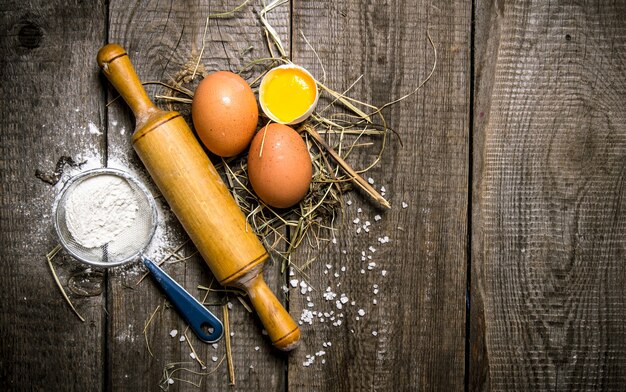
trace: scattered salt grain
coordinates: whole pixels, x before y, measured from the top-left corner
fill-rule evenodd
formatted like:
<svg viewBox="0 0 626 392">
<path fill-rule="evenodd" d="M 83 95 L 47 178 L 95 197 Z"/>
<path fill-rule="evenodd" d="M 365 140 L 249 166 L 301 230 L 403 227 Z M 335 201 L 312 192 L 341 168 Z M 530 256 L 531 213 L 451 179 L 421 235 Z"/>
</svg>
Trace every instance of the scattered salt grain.
<svg viewBox="0 0 626 392">
<path fill-rule="evenodd" d="M 167 381 L 169 385 L 173 385 L 174 384 L 174 380 L 172 378 L 168 378 Z"/>
<path fill-rule="evenodd" d="M 289 276 L 294 276 L 295 274 L 294 270 L 290 268 L 289 271 Z"/>
<path fill-rule="evenodd" d="M 194 354 L 193 352 L 189 354 L 192 359 L 196 359 L 196 357 L 195 352 Z"/>
<path fill-rule="evenodd" d="M 101 135 L 102 133 L 94 123 L 90 122 L 88 124 L 88 129 L 90 134 L 97 135 Z"/>
<path fill-rule="evenodd" d="M 327 269 L 331 269 L 332 267 L 332 265 L 331 264 L 327 264 L 325 265 Z"/>
<path fill-rule="evenodd" d="M 381 186 L 380 189 L 380 191 L 384 193 L 385 191 L 386 193 L 386 190 L 384 186 Z"/>
<path fill-rule="evenodd" d="M 359 309 L 357 313 L 358 313 L 359 316 L 363 316 L 365 315 L 365 311 L 363 309 Z"/>
<path fill-rule="evenodd" d="M 375 182 L 373 178 L 369 177 L 368 179 L 368 183 L 370 184 L 374 184 L 374 182 Z"/>
<path fill-rule="evenodd" d="M 347 296 L 345 295 L 347 294 L 341 294 L 340 299 L 340 300 L 342 304 L 347 304 L 345 303 L 349 302 L 349 300 Z"/>
<path fill-rule="evenodd" d="M 340 276 L 338 272 L 337 272 L 333 275 L 337 278 Z"/>
<path fill-rule="evenodd" d="M 358 207 L 360 208 L 357 208 L 357 213 L 362 213 L 362 208 Z"/>
<path fill-rule="evenodd" d="M 368 250 L 373 253 L 377 252 L 376 251 L 376 250 L 373 246 L 369 246 Z"/>
<path fill-rule="evenodd" d="M 218 348 L 218 344 L 217 343 L 213 343 L 212 346 L 215 350 L 216 349 Z"/>
<path fill-rule="evenodd" d="M 381 273 L 382 276 L 386 276 L 387 274 L 387 270 L 382 270 Z"/>
<path fill-rule="evenodd" d="M 300 319 L 300 321 L 308 324 L 311 325 L 313 320 L 313 312 L 307 309 L 303 309 Z"/>
<path fill-rule="evenodd" d="M 337 244 L 337 239 L 335 238 L 333 238 L 332 241 L 333 244 Z"/>
<path fill-rule="evenodd" d="M 355 218 L 353 221 L 354 224 L 358 224 L 360 223 L 360 219 L 359 218 Z"/>
<path fill-rule="evenodd" d="M 291 281 L 290 279 L 290 285 L 294 288 L 298 286 L 298 282 L 300 282 L 296 279 L 292 279 Z"/>
<path fill-rule="evenodd" d="M 372 335 L 375 336 L 379 335 L 378 334 L 378 332 L 376 331 L 372 331 Z"/>
<path fill-rule="evenodd" d="M 328 287 L 326 291 L 326 292 L 323 293 L 323 297 L 328 301 L 333 300 L 336 296 L 337 295 L 333 292 L 332 292 L 330 287 Z"/>
<path fill-rule="evenodd" d="M 235 336 L 235 332 L 230 332 L 230 336 L 232 337 Z"/>
<path fill-rule="evenodd" d="M 178 332 L 176 329 L 174 329 L 170 331 L 169 335 L 173 338 L 177 336 Z"/>
<path fill-rule="evenodd" d="M 255 348 L 255 351 L 259 351 L 260 349 L 260 347 L 259 346 L 255 346 L 254 350 Z"/>
<path fill-rule="evenodd" d="M 347 200 L 346 204 L 349 206 L 352 205 L 352 201 L 351 200 Z"/>
<path fill-rule="evenodd" d="M 228 302 L 227 305 L 228 309 L 231 310 L 232 310 L 233 306 L 231 302 Z"/>
<path fill-rule="evenodd" d="M 379 215 L 375 215 L 374 219 L 375 221 L 379 221 L 383 218 Z"/>
<path fill-rule="evenodd" d="M 360 272 L 361 274 L 365 274 L 365 270 L 363 269 L 361 269 Z"/>
<path fill-rule="evenodd" d="M 402 208 L 407 208 L 408 206 L 408 205 L 406 202 L 402 202 Z"/>
<path fill-rule="evenodd" d="M 213 362 L 217 362 L 218 358 L 217 356 L 212 356 L 211 359 Z"/>
<path fill-rule="evenodd" d="M 372 302 L 374 305 L 377 305 L 377 300 L 375 299 L 373 299 Z"/>
<path fill-rule="evenodd" d="M 180 336 L 179 340 L 180 342 L 184 342 L 186 339 L 186 337 L 184 336 Z"/>
<path fill-rule="evenodd" d="M 344 266 L 342 266 L 341 269 L 342 272 L 345 272 L 346 271 L 346 267 Z"/>
</svg>

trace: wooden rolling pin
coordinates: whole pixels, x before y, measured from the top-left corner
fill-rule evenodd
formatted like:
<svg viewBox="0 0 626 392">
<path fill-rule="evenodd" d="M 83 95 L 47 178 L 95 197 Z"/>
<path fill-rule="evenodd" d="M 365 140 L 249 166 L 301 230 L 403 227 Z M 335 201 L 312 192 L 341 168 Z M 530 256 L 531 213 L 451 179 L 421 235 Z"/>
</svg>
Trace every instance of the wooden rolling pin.
<svg viewBox="0 0 626 392">
<path fill-rule="evenodd" d="M 213 273 L 222 285 L 238 287 L 247 292 L 274 346 L 285 351 L 295 348 L 300 338 L 299 328 L 266 284 L 262 274 L 262 266 L 268 257 L 267 252 L 251 228 L 212 164 L 183 118 L 179 113 L 163 111 L 157 108 L 149 98 L 139 80 L 127 54 L 123 48 L 113 43 L 101 48 L 97 56 L 97 60 L 104 73 L 133 111 L 136 119 L 136 129 L 132 136 L 133 146 L 154 181 Z"/>
</svg>

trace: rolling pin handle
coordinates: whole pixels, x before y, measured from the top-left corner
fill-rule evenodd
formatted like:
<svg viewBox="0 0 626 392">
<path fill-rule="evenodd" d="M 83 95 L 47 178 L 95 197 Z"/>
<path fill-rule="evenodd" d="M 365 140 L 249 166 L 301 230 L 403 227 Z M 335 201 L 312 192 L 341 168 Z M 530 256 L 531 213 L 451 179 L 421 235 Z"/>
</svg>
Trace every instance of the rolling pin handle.
<svg viewBox="0 0 626 392">
<path fill-rule="evenodd" d="M 97 56 L 97 61 L 104 74 L 117 90 L 130 107 L 136 117 L 138 125 L 147 119 L 152 114 L 159 111 L 148 96 L 138 77 L 126 51 L 120 46 L 116 44 L 108 44 L 100 49 Z"/>
<path fill-rule="evenodd" d="M 267 331 L 273 345 L 277 348 L 284 351 L 289 351 L 293 349 L 298 345 L 300 337 L 300 330 L 291 317 L 267 285 L 261 273 L 260 273 L 244 284 L 246 290 L 253 305 L 256 310 L 263 325 Z"/>
</svg>

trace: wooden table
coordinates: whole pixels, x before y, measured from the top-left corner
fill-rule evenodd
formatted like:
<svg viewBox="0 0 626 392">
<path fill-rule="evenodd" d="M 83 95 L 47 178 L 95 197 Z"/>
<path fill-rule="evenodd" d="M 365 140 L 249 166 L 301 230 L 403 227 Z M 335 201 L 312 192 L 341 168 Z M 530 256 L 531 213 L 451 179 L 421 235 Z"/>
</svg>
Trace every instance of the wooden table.
<svg viewBox="0 0 626 392">
<path fill-rule="evenodd" d="M 273 350 L 261 333 L 260 325 L 231 294 L 229 310 L 236 386 L 230 387 L 223 340 L 215 348 L 188 337 L 207 370 L 190 358 L 191 347 L 178 339 L 186 327 L 150 280 L 134 285 L 142 270 L 137 266 L 106 271 L 89 270 L 61 252 L 51 262 L 84 322 L 74 315 L 56 287 L 45 256 L 56 244 L 50 208 L 61 184 L 52 186 L 35 177 L 35 171 L 51 172 L 61 156 L 88 161 L 87 165 L 121 167 L 143 173 L 128 141 L 134 123 L 130 112 L 115 95 L 97 69 L 95 53 L 107 41 L 125 45 L 143 81 L 166 81 L 200 53 L 207 15 L 236 7 L 239 2 L 93 1 L 4 1 L 1 20 L 1 135 L 0 390 L 109 390 L 158 391 L 164 370 L 178 362 L 202 376 L 181 369 L 170 376 L 201 384 L 200 390 L 308 391 L 405 390 L 625 390 L 626 381 L 626 2 L 451 1 L 447 2 L 292 1 L 268 15 L 293 60 L 321 78 L 323 63 L 327 85 L 343 91 L 362 74 L 351 95 L 379 105 L 410 92 L 428 75 L 435 59 L 428 33 L 437 49 L 437 65 L 432 79 L 414 95 L 387 109 L 385 115 L 404 143 L 393 140 L 378 165 L 366 175 L 385 187 L 393 209 L 381 213 L 360 192 L 351 192 L 336 239 L 307 270 L 311 301 L 292 288 L 288 307 L 297 321 L 305 309 L 340 312 L 321 295 L 328 286 L 349 297 L 341 326 L 319 320 L 302 325 L 302 346 L 288 355 Z M 232 17 L 209 20 L 202 70 L 237 69 L 252 59 L 269 55 L 259 20 L 260 2 L 252 0 Z M 197 255 L 183 262 L 167 264 L 166 269 L 196 296 L 205 295 L 196 285 L 210 285 L 212 274 Z M 165 210 L 161 241 L 167 249 L 182 244 L 185 256 L 194 252 L 177 222 Z M 277 292 L 291 278 L 280 274 L 280 263 L 274 263 L 264 273 Z M 357 217 L 372 221 L 371 233 L 356 234 L 352 221 Z M 305 245 L 293 258 L 299 266 L 318 252 Z M 362 272 L 361 251 L 373 256 L 376 267 Z M 198 390 L 192 385 L 175 379 L 170 390 Z M 366 153 L 355 155 L 351 163 L 358 167 L 372 158 Z M 147 91 L 152 97 L 166 90 L 151 84 Z M 207 301 L 220 302 L 226 294 L 213 292 Z M 386 234 L 391 242 L 379 245 L 377 238 Z M 208 306 L 221 317 L 221 306 Z"/>
</svg>

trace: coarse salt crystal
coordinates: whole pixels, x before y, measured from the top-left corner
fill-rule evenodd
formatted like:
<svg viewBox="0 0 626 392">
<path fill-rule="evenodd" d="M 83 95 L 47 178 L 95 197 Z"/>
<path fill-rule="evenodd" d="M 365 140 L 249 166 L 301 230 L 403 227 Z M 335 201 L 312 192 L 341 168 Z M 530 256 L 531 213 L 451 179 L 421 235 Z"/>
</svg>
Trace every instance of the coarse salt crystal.
<svg viewBox="0 0 626 392">
<path fill-rule="evenodd" d="M 374 182 L 375 182 L 373 178 L 369 177 L 368 179 L 368 183 L 370 184 L 374 184 Z"/>
<path fill-rule="evenodd" d="M 340 300 L 342 304 L 347 304 L 345 303 L 349 302 L 349 300 L 347 296 L 345 294 L 341 294 Z"/>
<path fill-rule="evenodd" d="M 379 335 L 378 334 L 378 332 L 376 331 L 372 331 L 372 335 L 375 336 Z"/>
<path fill-rule="evenodd" d="M 353 221 L 354 224 L 357 224 L 361 221 L 360 220 L 359 218 L 355 218 Z"/>
<path fill-rule="evenodd" d="M 373 299 L 372 302 L 375 306 L 377 304 L 377 300 L 375 299 Z"/>
<path fill-rule="evenodd" d="M 196 357 L 195 352 L 194 354 L 193 352 L 189 354 L 192 359 L 196 359 Z"/>
<path fill-rule="evenodd" d="M 386 276 L 387 275 L 387 271 L 386 270 L 382 270 L 381 273 L 382 276 Z"/>
<path fill-rule="evenodd" d="M 186 337 L 184 336 L 180 336 L 179 340 L 180 342 L 184 342 L 186 339 Z"/>
<path fill-rule="evenodd" d="M 357 313 L 358 313 L 359 316 L 363 316 L 365 315 L 365 311 L 363 309 L 359 309 Z"/>
<path fill-rule="evenodd" d="M 254 350 L 255 348 L 255 351 L 259 351 L 260 347 L 259 346 L 255 346 Z"/>
<path fill-rule="evenodd" d="M 369 248 L 368 248 L 370 252 L 375 253 L 376 251 L 376 250 L 373 246 L 369 246 Z"/>
<path fill-rule="evenodd" d="M 365 274 L 365 270 L 363 269 L 361 269 L 360 272 L 361 274 Z"/>
<path fill-rule="evenodd" d="M 169 335 L 173 338 L 177 336 L 178 332 L 176 329 L 174 329 L 170 331 Z"/>
<path fill-rule="evenodd" d="M 408 205 L 406 202 L 402 202 L 402 208 L 407 208 L 408 206 Z"/>
<path fill-rule="evenodd" d="M 235 336 L 235 332 L 230 332 L 230 336 L 232 337 Z"/>
<path fill-rule="evenodd" d="M 174 384 L 174 380 L 172 378 L 168 378 L 167 382 L 168 382 L 169 385 L 173 385 Z"/>
<path fill-rule="evenodd" d="M 358 207 L 360 208 L 357 208 L 357 213 L 362 213 L 362 208 Z"/>
<path fill-rule="evenodd" d="M 290 285 L 295 288 L 296 287 L 298 286 L 298 282 L 300 282 L 296 279 L 292 279 L 291 281 L 290 279 Z"/>
<path fill-rule="evenodd" d="M 379 215 L 375 215 L 374 219 L 375 221 L 379 221 L 383 218 Z"/>
<path fill-rule="evenodd" d="M 217 362 L 218 358 L 217 356 L 212 356 L 211 359 L 213 362 Z"/>
<path fill-rule="evenodd" d="M 217 343 L 213 343 L 212 346 L 215 350 L 216 349 L 218 348 L 218 344 Z"/>
<path fill-rule="evenodd" d="M 349 206 L 352 205 L 352 201 L 351 200 L 347 200 L 346 204 Z"/>
</svg>

